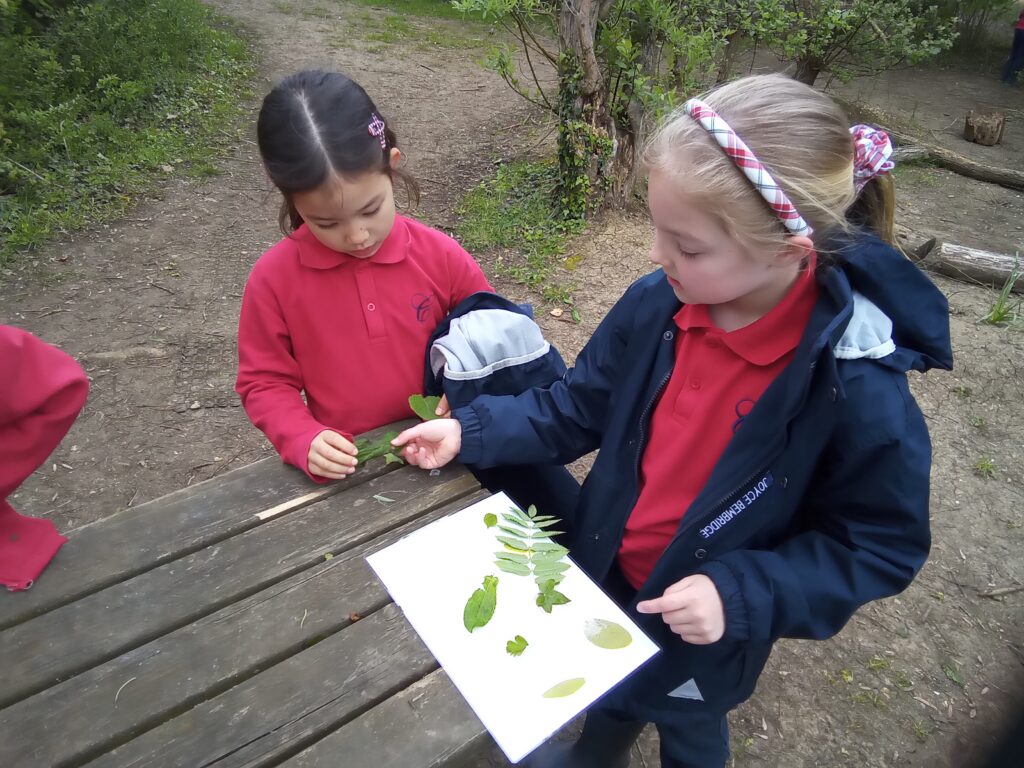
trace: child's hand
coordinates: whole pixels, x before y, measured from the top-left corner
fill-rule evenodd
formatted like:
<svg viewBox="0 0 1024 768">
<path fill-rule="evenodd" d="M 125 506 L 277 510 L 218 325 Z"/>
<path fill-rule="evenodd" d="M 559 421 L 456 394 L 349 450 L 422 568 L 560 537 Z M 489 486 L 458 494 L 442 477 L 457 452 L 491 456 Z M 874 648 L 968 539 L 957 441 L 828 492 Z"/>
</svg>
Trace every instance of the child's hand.
<svg viewBox="0 0 1024 768">
<path fill-rule="evenodd" d="M 307 460 L 309 473 L 332 479 L 342 479 L 355 472 L 357 450 L 354 444 L 338 433 L 331 430 L 324 430 L 316 435 L 309 448 Z"/>
<path fill-rule="evenodd" d="M 668 587 L 661 597 L 638 603 L 637 610 L 641 613 L 661 613 L 664 622 L 686 642 L 702 645 L 716 642 L 723 637 L 725 626 L 724 606 L 713 581 L 705 575 L 699 574 L 687 577 Z"/>
<path fill-rule="evenodd" d="M 435 415 L 441 418 L 449 418 L 451 415 L 451 409 L 446 396 L 443 393 L 435 410 Z"/>
<path fill-rule="evenodd" d="M 434 469 L 445 465 L 457 456 L 461 446 L 462 426 L 456 419 L 445 418 L 425 422 L 404 431 L 391 444 L 398 448 L 405 446 L 402 455 L 408 463 L 427 469 Z"/>
</svg>

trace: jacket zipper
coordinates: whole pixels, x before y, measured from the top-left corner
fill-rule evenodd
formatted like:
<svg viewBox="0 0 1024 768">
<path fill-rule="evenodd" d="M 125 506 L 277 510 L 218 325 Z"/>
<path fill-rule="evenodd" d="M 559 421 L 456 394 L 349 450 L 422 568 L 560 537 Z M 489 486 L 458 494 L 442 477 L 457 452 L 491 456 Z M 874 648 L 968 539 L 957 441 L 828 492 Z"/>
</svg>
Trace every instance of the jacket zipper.
<svg viewBox="0 0 1024 768">
<path fill-rule="evenodd" d="M 651 410 L 670 378 L 672 373 L 671 367 L 668 372 L 664 375 L 654 393 L 641 415 L 640 420 L 640 430 L 635 458 L 634 473 L 634 483 L 637 487 L 639 483 L 639 472 L 642 454 L 645 443 L 645 433 L 649 414 Z"/>
</svg>

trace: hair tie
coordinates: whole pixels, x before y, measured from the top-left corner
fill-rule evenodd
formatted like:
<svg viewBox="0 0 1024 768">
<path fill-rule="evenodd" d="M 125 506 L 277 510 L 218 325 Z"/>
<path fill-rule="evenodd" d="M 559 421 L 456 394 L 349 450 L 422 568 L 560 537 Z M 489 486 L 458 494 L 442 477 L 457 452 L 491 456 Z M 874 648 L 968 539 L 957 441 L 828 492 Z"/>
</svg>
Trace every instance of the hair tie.
<svg viewBox="0 0 1024 768">
<path fill-rule="evenodd" d="M 698 99 L 691 99 L 685 103 L 684 108 L 688 115 L 698 122 L 722 148 L 749 180 L 779 218 L 790 234 L 809 236 L 813 233 L 812 227 L 804 220 L 788 197 L 765 167 L 732 128 L 710 107 Z"/>
<path fill-rule="evenodd" d="M 854 146 L 854 181 L 856 190 L 859 195 L 867 182 L 879 175 L 888 173 L 896 166 L 890 158 L 894 148 L 887 133 L 868 125 L 858 124 L 849 128 Z"/>
<path fill-rule="evenodd" d="M 373 136 L 378 138 L 383 151 L 387 149 L 385 131 L 385 123 L 379 116 L 374 113 L 371 113 L 371 120 L 368 126 L 369 133 Z"/>
</svg>

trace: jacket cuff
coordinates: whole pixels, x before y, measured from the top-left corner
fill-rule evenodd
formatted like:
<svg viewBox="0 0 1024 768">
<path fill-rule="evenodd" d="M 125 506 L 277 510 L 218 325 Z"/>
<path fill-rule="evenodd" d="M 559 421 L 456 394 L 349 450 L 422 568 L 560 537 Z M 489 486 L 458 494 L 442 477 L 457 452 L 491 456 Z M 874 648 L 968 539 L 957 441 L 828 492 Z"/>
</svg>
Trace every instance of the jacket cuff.
<svg viewBox="0 0 1024 768">
<path fill-rule="evenodd" d="M 482 438 L 482 425 L 475 408 L 468 406 L 453 409 L 452 415 L 460 424 L 462 428 L 461 445 L 458 459 L 465 465 L 479 465 L 483 453 Z"/>
<path fill-rule="evenodd" d="M 739 641 L 746 641 L 750 639 L 750 622 L 749 613 L 742 591 L 740 582 L 735 573 L 728 565 L 720 561 L 710 561 L 696 571 L 710 578 L 714 584 L 723 603 L 725 619 L 725 629 L 723 637 L 728 640 Z"/>
</svg>

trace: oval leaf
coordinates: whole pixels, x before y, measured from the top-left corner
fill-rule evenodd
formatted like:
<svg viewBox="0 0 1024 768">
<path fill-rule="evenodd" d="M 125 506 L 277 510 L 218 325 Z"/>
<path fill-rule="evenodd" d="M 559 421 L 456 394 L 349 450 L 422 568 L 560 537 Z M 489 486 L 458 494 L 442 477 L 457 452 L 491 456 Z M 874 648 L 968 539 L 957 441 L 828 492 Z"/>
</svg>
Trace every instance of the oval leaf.
<svg viewBox="0 0 1024 768">
<path fill-rule="evenodd" d="M 498 582 L 498 578 L 494 576 L 486 576 L 483 581 L 483 587 L 475 590 L 467 602 L 464 611 L 464 625 L 469 632 L 473 632 L 477 628 L 485 626 L 493 616 L 496 606 L 496 589 Z"/>
<path fill-rule="evenodd" d="M 577 692 L 585 683 L 585 678 L 579 677 L 570 679 L 560 682 L 543 693 L 543 698 L 557 698 L 569 696 Z"/>
<path fill-rule="evenodd" d="M 584 624 L 584 633 L 589 641 L 599 647 L 612 650 L 624 648 L 631 644 L 632 638 L 629 632 L 622 626 L 614 622 L 602 619 L 589 619 Z"/>
<path fill-rule="evenodd" d="M 436 409 L 440 401 L 440 396 L 426 396 L 416 394 L 409 397 L 409 406 L 416 415 L 424 421 L 434 420 L 440 418 L 436 413 Z"/>
<path fill-rule="evenodd" d="M 484 517 L 484 523 L 487 528 L 494 527 L 497 523 L 497 516 L 492 513 L 487 513 Z"/>
</svg>

